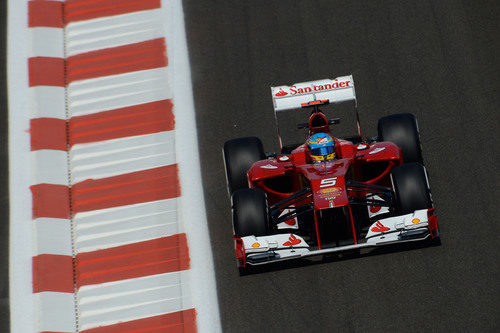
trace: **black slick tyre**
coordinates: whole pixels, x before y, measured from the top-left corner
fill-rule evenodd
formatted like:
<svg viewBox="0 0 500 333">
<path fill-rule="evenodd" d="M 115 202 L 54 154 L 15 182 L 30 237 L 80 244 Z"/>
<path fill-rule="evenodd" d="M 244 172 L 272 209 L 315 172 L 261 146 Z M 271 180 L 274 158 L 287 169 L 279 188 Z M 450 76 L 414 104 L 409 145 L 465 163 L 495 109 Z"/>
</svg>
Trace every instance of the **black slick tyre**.
<svg viewBox="0 0 500 333">
<path fill-rule="evenodd" d="M 428 184 L 426 172 L 425 168 L 420 163 L 406 163 L 397 167 L 392 170 L 391 177 L 396 198 L 396 211 L 400 214 L 408 214 L 420 209 L 427 209 L 432 208 L 432 200 L 430 190 Z"/>
<path fill-rule="evenodd" d="M 256 236 L 263 236 L 268 234 L 269 226 L 269 219 L 267 201 L 265 192 L 259 189 L 241 189 L 234 192 L 232 196 L 233 227 L 235 237 Z"/>
<path fill-rule="evenodd" d="M 257 137 L 245 137 L 226 141 L 223 150 L 223 156 L 225 164 L 227 183 L 230 195 L 235 191 L 239 189 L 248 188 L 247 172 L 254 163 L 260 160 L 265 159 L 265 155 L 262 143 Z"/>
<path fill-rule="evenodd" d="M 409 113 L 402 113 L 387 116 L 379 119 L 378 124 L 378 137 L 379 141 L 387 141 L 392 142 L 401 148 L 404 163 L 409 163 L 416 162 L 424 165 L 423 161 L 421 145 L 417 121 L 414 115 Z"/>
</svg>

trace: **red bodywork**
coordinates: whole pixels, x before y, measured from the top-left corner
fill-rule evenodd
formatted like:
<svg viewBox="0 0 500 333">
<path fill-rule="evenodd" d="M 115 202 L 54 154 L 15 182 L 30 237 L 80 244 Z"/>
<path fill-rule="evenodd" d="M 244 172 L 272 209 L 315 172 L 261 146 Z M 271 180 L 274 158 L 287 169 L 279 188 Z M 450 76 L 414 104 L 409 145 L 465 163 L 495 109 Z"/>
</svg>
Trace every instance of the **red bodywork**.
<svg viewBox="0 0 500 333">
<path fill-rule="evenodd" d="M 294 149 L 290 155 L 281 155 L 274 158 L 259 161 L 254 164 L 247 173 L 250 187 L 263 189 L 267 195 L 269 206 L 286 199 L 307 186 L 311 189 L 310 193 L 304 196 L 300 204 L 313 204 L 318 246 L 321 247 L 317 225 L 317 215 L 319 211 L 332 208 L 347 207 L 347 214 L 350 219 L 354 243 L 357 244 L 355 225 L 351 208 L 349 202 L 349 197 L 356 197 L 366 196 L 369 191 L 350 191 L 346 185 L 348 179 L 366 184 L 379 185 L 391 187 L 390 173 L 393 168 L 403 163 L 399 147 L 390 142 L 381 142 L 354 144 L 350 141 L 334 138 L 336 145 L 336 160 L 323 168 L 319 168 L 311 163 L 306 143 Z M 321 131 L 332 135 L 325 116 L 320 112 L 313 112 L 309 120 L 310 136 Z M 317 123 L 320 126 L 312 126 Z"/>
</svg>

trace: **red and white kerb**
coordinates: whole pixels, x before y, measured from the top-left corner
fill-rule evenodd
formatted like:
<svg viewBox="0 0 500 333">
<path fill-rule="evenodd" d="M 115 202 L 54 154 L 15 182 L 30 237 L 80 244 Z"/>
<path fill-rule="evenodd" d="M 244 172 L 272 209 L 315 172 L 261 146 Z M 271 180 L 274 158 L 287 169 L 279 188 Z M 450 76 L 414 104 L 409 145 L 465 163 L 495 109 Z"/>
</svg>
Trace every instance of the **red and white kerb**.
<svg viewBox="0 0 500 333">
<path fill-rule="evenodd" d="M 33 262 L 33 292 L 38 301 L 39 331 L 64 332 L 196 332 L 196 313 L 191 301 L 186 275 L 190 267 L 187 239 L 179 222 L 177 209 L 181 194 L 175 151 L 175 124 L 172 96 L 169 86 L 169 71 L 160 0 L 73 0 L 61 1 L 33 0 L 28 2 L 30 33 L 32 37 L 32 54 L 28 61 L 30 94 L 33 104 L 30 133 L 33 159 L 38 171 L 31 189 L 37 246 Z"/>
</svg>

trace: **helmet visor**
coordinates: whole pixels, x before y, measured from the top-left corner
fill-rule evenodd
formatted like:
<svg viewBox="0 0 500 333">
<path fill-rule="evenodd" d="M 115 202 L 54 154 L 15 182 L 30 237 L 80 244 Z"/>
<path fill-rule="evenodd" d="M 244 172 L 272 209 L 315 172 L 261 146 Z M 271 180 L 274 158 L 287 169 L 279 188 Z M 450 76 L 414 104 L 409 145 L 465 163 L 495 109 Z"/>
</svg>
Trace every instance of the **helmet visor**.
<svg viewBox="0 0 500 333">
<path fill-rule="evenodd" d="M 328 147 L 323 147 L 311 149 L 311 155 L 318 156 L 325 156 L 334 153 L 334 148 L 331 146 L 326 146 Z"/>
</svg>

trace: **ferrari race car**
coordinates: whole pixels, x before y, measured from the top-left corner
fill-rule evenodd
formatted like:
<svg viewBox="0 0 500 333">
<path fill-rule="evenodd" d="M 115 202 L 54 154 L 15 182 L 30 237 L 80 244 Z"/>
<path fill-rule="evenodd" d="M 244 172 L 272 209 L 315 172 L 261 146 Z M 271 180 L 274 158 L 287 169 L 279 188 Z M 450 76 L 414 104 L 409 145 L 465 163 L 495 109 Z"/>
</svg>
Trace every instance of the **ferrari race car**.
<svg viewBox="0 0 500 333">
<path fill-rule="evenodd" d="M 341 252 L 353 252 L 389 244 L 422 241 L 439 242 L 439 233 L 426 171 L 424 166 L 417 122 L 413 114 L 405 113 L 386 116 L 378 120 L 378 137 L 362 139 L 353 78 L 351 75 L 331 79 L 327 79 L 271 88 L 281 153 L 265 153 L 261 141 L 255 137 L 247 137 L 230 140 L 224 143 L 223 154 L 228 188 L 232 204 L 234 239 L 237 262 L 240 269 L 280 261 Z M 283 146 L 279 133 L 278 114 L 288 110 L 301 110 L 310 114 L 308 122 L 296 125 L 308 131 L 308 138 L 316 138 L 319 133 L 333 139 L 330 158 L 318 162 L 312 158 L 310 141 L 300 144 Z M 334 137 L 330 127 L 340 123 L 340 118 L 327 118 L 320 108 L 329 103 L 354 102 L 358 134 L 348 138 Z"/>
</svg>

